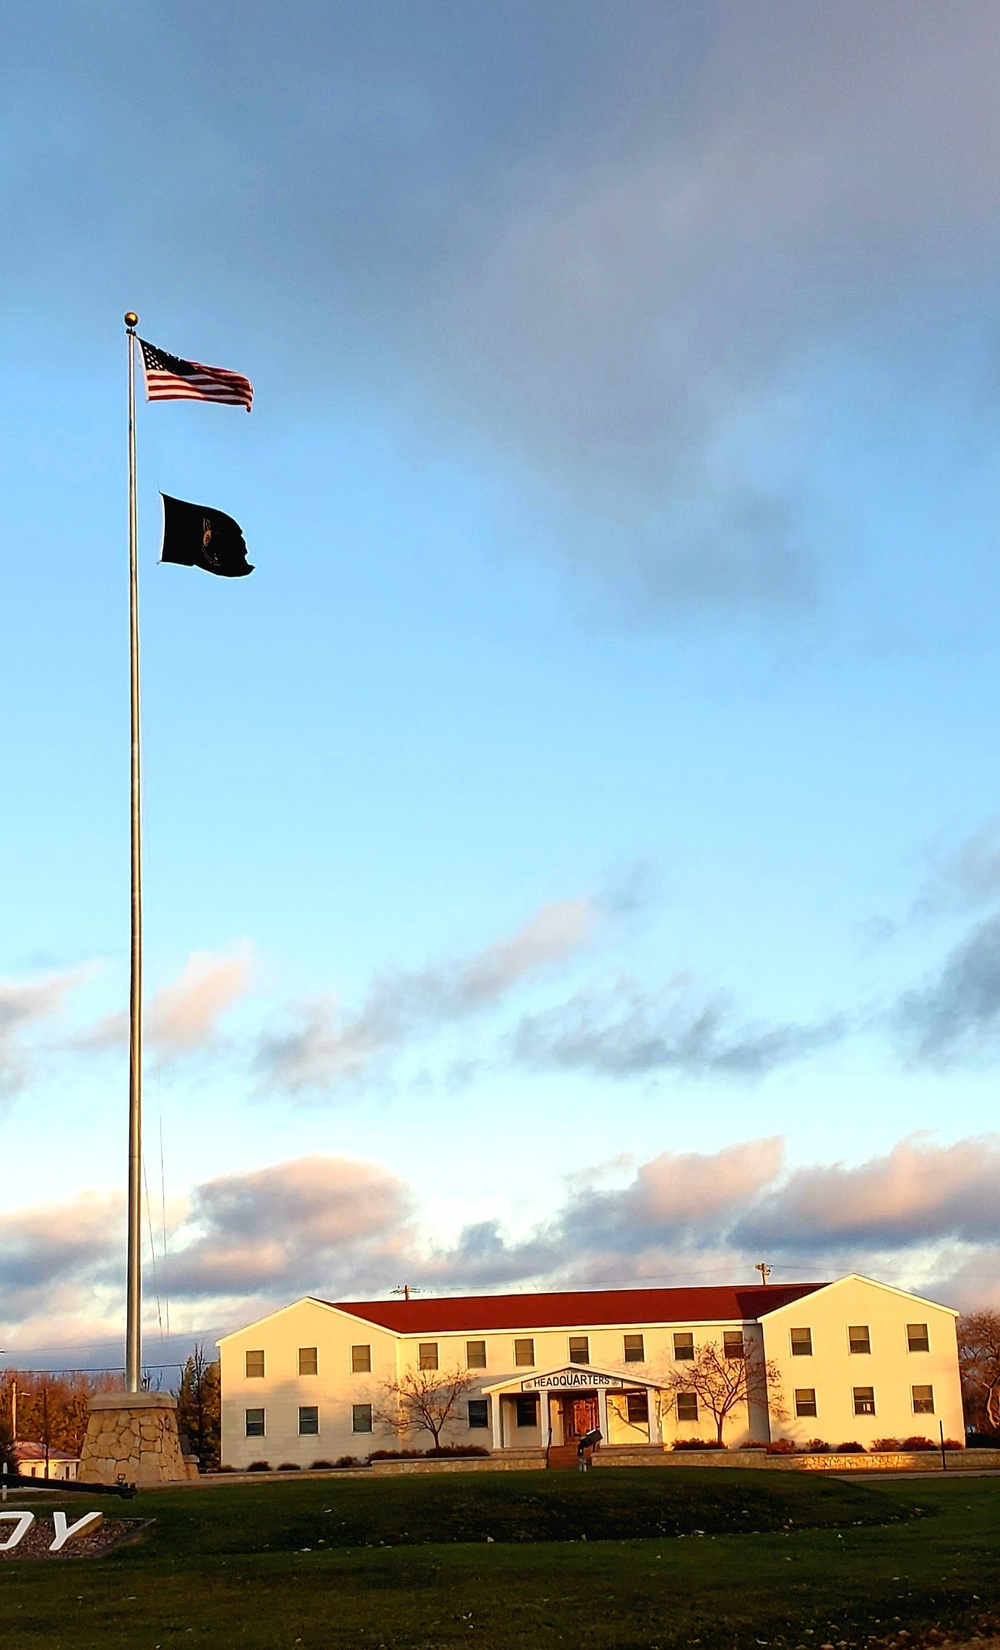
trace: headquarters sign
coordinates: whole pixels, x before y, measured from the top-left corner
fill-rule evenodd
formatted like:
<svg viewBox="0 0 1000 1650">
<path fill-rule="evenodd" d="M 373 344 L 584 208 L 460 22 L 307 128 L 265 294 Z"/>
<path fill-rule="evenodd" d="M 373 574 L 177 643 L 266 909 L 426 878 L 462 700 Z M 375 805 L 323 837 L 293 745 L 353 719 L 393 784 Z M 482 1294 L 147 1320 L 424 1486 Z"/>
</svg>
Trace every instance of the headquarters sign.
<svg viewBox="0 0 1000 1650">
<path fill-rule="evenodd" d="M 523 1379 L 521 1383 L 521 1391 L 534 1391 L 549 1390 L 570 1391 L 576 1389 L 600 1389 L 622 1390 L 625 1384 L 623 1378 L 576 1367 L 561 1370 Z"/>
</svg>

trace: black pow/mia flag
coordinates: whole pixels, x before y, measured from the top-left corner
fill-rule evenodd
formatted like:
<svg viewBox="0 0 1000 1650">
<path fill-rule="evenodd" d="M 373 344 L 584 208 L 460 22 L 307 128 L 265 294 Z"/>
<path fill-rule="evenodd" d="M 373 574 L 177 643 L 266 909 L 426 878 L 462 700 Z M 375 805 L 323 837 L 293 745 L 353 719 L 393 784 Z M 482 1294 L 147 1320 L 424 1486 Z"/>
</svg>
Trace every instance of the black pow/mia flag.
<svg viewBox="0 0 1000 1650">
<path fill-rule="evenodd" d="M 164 514 L 164 530 L 160 561 L 187 566 L 194 566 L 223 577 L 244 577 L 254 570 L 247 560 L 246 546 L 242 531 L 235 519 L 223 512 L 183 501 L 161 494 Z"/>
</svg>

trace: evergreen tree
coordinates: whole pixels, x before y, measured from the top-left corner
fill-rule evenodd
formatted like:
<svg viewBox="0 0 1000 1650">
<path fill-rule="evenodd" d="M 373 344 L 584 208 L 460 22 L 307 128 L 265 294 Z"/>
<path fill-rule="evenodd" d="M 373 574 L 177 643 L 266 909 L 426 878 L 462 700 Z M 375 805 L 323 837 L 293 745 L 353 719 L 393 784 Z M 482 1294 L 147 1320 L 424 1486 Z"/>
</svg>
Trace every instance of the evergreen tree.
<svg viewBox="0 0 1000 1650">
<path fill-rule="evenodd" d="M 178 1396 L 177 1422 L 179 1431 L 187 1436 L 192 1450 L 197 1455 L 201 1472 L 219 1467 L 221 1446 L 221 1393 L 219 1363 L 206 1359 L 204 1347 L 196 1345 L 183 1368 Z"/>
<path fill-rule="evenodd" d="M 9 1475 L 15 1475 L 18 1470 L 16 1462 L 10 1433 L 9 1422 L 6 1417 L 0 1417 L 0 1470 L 5 1464 Z"/>
</svg>

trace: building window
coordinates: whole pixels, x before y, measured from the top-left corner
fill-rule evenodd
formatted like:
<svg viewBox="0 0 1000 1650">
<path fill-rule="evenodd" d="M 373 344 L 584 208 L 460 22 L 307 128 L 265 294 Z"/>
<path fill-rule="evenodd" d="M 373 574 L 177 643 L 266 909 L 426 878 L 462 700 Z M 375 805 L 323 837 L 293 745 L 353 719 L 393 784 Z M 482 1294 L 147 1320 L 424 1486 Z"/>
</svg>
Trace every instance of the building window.
<svg viewBox="0 0 1000 1650">
<path fill-rule="evenodd" d="M 569 1359 L 571 1363 L 580 1364 L 589 1364 L 589 1338 L 585 1336 L 569 1337 Z"/>
<path fill-rule="evenodd" d="M 466 1364 L 468 1369 L 483 1369 L 487 1367 L 486 1340 L 473 1340 L 467 1342 L 466 1353 Z"/>
<path fill-rule="evenodd" d="M 790 1328 L 790 1343 L 792 1356 L 811 1356 L 813 1351 L 811 1327 Z"/>
<path fill-rule="evenodd" d="M 307 1436 L 319 1435 L 319 1410 L 317 1406 L 301 1406 L 298 1411 L 298 1431 L 300 1435 Z"/>
<path fill-rule="evenodd" d="M 745 1355 L 743 1334 L 741 1330 L 723 1332 L 723 1348 L 725 1359 L 742 1359 Z"/>
<path fill-rule="evenodd" d="M 351 1367 L 353 1373 L 367 1373 L 371 1371 L 371 1345 L 351 1345 Z"/>
<path fill-rule="evenodd" d="M 419 1343 L 419 1369 L 424 1370 L 437 1370 L 439 1366 L 438 1343 Z"/>
<path fill-rule="evenodd" d="M 476 1399 L 468 1401 L 468 1425 L 470 1429 L 486 1429 L 489 1424 L 488 1399 Z"/>
<path fill-rule="evenodd" d="M 245 1372 L 247 1378 L 263 1378 L 265 1373 L 265 1355 L 263 1350 L 246 1351 L 245 1358 Z"/>
<path fill-rule="evenodd" d="M 795 1412 L 797 1417 L 817 1417 L 817 1410 L 816 1393 L 815 1389 L 795 1389 Z"/>
<path fill-rule="evenodd" d="M 871 1350 L 870 1331 L 868 1326 L 849 1326 L 849 1345 L 851 1354 L 870 1354 Z"/>
<path fill-rule="evenodd" d="M 626 1396 L 626 1412 L 627 1420 L 631 1425 L 648 1424 L 649 1414 L 648 1394 L 644 1392 L 628 1392 Z"/>
<path fill-rule="evenodd" d="M 245 1410 L 245 1435 L 249 1437 L 265 1437 L 265 1410 L 261 1408 L 254 1408 Z"/>
<path fill-rule="evenodd" d="M 516 1366 L 530 1367 L 535 1365 L 534 1340 L 530 1338 L 514 1340 L 514 1360 Z"/>
<path fill-rule="evenodd" d="M 855 1415 L 875 1415 L 875 1396 L 873 1387 L 855 1387 L 853 1391 Z"/>
<path fill-rule="evenodd" d="M 364 1433 L 372 1433 L 373 1427 L 372 1405 L 368 1403 L 352 1405 L 352 1430 L 355 1434 Z"/>
<path fill-rule="evenodd" d="M 300 1376 L 314 1375 L 318 1374 L 318 1349 L 314 1347 L 303 1347 L 298 1350 L 298 1371 Z"/>
<path fill-rule="evenodd" d="M 698 1399 L 696 1393 L 677 1393 L 676 1404 L 677 1421 L 686 1422 L 690 1421 L 697 1422 L 698 1418 Z"/>
<path fill-rule="evenodd" d="M 909 1352 L 930 1352 L 928 1324 L 924 1323 L 912 1323 L 906 1325 L 908 1348 Z"/>
<path fill-rule="evenodd" d="M 673 1335 L 674 1361 L 693 1361 L 695 1356 L 694 1339 L 693 1332 L 678 1332 Z"/>
<path fill-rule="evenodd" d="M 629 1363 L 644 1363 L 645 1355 L 643 1334 L 639 1334 L 628 1334 L 624 1336 L 624 1362 Z"/>
<path fill-rule="evenodd" d="M 516 1419 L 517 1428 L 534 1428 L 537 1424 L 537 1398 L 530 1395 L 519 1395 L 515 1397 Z"/>
<path fill-rule="evenodd" d="M 914 1414 L 933 1414 L 935 1411 L 933 1389 L 932 1385 L 914 1385 L 912 1389 L 912 1406 Z"/>
</svg>

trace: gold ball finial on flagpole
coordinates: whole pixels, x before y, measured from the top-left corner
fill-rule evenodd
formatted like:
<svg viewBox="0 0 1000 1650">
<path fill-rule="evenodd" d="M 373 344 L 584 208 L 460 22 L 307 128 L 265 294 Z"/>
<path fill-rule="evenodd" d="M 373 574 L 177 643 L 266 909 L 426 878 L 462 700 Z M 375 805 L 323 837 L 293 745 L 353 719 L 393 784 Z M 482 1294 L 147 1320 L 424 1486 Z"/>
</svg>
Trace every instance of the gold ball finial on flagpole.
<svg viewBox="0 0 1000 1650">
<path fill-rule="evenodd" d="M 124 320 L 126 327 L 130 330 L 134 329 L 138 324 L 139 318 L 135 312 L 130 311 L 125 313 Z"/>
</svg>

